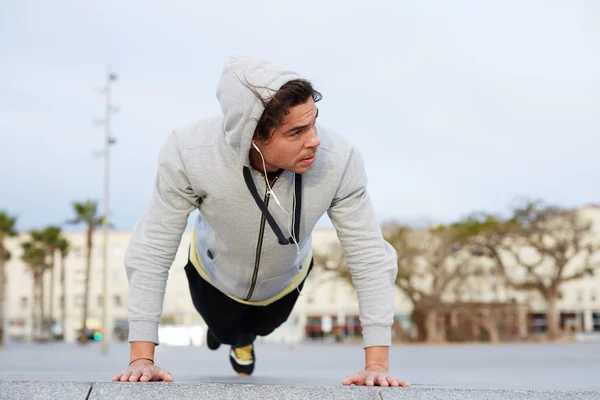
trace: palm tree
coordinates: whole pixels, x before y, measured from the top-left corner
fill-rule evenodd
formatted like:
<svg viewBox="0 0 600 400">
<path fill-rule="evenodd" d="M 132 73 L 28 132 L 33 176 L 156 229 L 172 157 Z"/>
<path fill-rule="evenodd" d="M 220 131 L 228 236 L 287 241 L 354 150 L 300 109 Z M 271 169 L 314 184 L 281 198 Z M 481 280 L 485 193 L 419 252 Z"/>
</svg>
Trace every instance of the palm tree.
<svg viewBox="0 0 600 400">
<path fill-rule="evenodd" d="M 32 309 L 33 336 L 35 340 L 43 335 L 43 322 L 44 318 L 43 309 L 43 273 L 47 266 L 47 250 L 43 244 L 33 239 L 22 244 L 23 251 L 22 260 L 30 267 L 33 277 L 33 283 L 32 298 L 33 296 Z M 40 234 L 35 232 L 32 236 Z"/>
<path fill-rule="evenodd" d="M 93 247 L 93 235 L 97 227 L 102 224 L 103 218 L 96 215 L 97 213 L 97 202 L 88 200 L 85 203 L 75 202 L 73 204 L 75 215 L 75 219 L 67 222 L 71 224 L 85 224 L 87 228 L 86 259 L 86 272 L 85 279 L 84 300 L 82 320 L 82 328 L 79 340 L 82 344 L 87 343 L 87 323 L 88 309 L 90 272 L 91 270 L 91 254 Z"/>
<path fill-rule="evenodd" d="M 60 258 L 61 262 L 60 267 L 60 280 L 62 300 L 61 308 L 62 326 L 62 333 L 64 339 L 66 332 L 66 313 L 67 291 L 65 264 L 65 260 L 70 250 L 70 242 L 63 235 L 59 239 L 57 247 L 60 253 Z"/>
<path fill-rule="evenodd" d="M 49 260 L 48 266 L 44 269 L 50 269 L 50 305 L 49 309 L 50 327 L 54 326 L 54 304 L 55 282 L 55 254 L 58 248 L 60 237 L 61 239 L 61 228 L 56 226 L 49 226 L 40 231 L 32 231 L 32 238 L 42 244 L 45 249 L 46 256 Z M 48 328 L 47 321 L 43 317 L 43 328 L 45 332 Z M 42 316 L 45 312 L 45 299 L 43 296 L 42 301 L 42 308 L 43 306 Z M 42 285 L 44 285 L 44 278 L 42 275 Z"/>
<path fill-rule="evenodd" d="M 0 209 L 0 347 L 4 346 L 4 327 L 5 323 L 4 319 L 5 297 L 5 283 L 6 279 L 5 266 L 6 262 L 10 259 L 11 255 L 6 248 L 4 241 L 7 237 L 16 235 L 15 225 L 16 223 L 16 218 L 10 216 L 4 211 Z"/>
</svg>

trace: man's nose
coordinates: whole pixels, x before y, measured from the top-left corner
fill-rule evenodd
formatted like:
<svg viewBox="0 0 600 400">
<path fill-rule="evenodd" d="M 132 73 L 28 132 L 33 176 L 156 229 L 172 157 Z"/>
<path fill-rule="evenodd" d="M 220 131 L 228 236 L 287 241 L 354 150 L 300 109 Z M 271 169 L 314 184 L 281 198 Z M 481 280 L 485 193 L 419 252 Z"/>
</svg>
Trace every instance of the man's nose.
<svg viewBox="0 0 600 400">
<path fill-rule="evenodd" d="M 309 133 L 309 136 L 306 143 L 306 147 L 310 148 L 314 148 L 319 146 L 321 142 L 320 141 L 316 127 L 312 127 Z"/>
</svg>

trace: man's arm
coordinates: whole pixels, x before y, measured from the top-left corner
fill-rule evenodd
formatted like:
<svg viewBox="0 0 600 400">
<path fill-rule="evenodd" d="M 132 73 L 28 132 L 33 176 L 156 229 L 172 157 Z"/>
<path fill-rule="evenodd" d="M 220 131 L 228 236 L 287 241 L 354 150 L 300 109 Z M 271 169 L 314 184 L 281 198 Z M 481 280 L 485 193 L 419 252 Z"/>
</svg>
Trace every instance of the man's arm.
<svg viewBox="0 0 600 400">
<path fill-rule="evenodd" d="M 394 304 L 393 287 L 397 272 L 396 251 L 384 239 L 371 204 L 366 188 L 367 180 L 362 158 L 355 148 L 350 154 L 342 180 L 328 213 L 343 248 L 345 256 L 358 297 L 361 324 L 363 331 L 363 342 L 365 349 L 365 370 L 370 365 L 379 365 L 387 371 L 388 365 L 388 349 L 391 344 L 391 328 L 394 317 Z"/>
<path fill-rule="evenodd" d="M 373 346 L 365 348 L 365 368 L 376 366 L 384 368 L 385 370 L 389 370 L 389 346 Z"/>
<path fill-rule="evenodd" d="M 128 306 L 129 318 L 129 340 L 131 344 L 131 360 L 141 357 L 153 358 L 154 345 L 158 344 L 158 327 L 162 310 L 168 274 L 180 244 L 182 235 L 187 224 L 188 216 L 198 206 L 198 197 L 191 187 L 185 168 L 176 134 L 172 133 L 161 149 L 155 183 L 149 206 L 135 228 L 125 255 L 125 264 L 129 285 Z"/>
<path fill-rule="evenodd" d="M 389 346 L 391 342 L 391 327 L 393 323 L 394 311 L 393 287 L 397 272 L 397 264 L 396 253 L 392 246 L 384 240 L 366 189 L 367 179 L 361 155 L 354 149 L 350 154 L 342 180 L 328 213 L 340 240 L 358 297 L 361 323 L 363 330 L 364 347 L 379 346 Z"/>
</svg>

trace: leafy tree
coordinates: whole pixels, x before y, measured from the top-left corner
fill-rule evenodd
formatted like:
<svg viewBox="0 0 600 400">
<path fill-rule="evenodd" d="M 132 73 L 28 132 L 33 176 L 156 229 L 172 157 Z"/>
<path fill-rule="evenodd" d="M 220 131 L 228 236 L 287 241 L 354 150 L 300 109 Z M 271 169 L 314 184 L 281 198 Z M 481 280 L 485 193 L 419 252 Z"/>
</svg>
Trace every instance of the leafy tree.
<svg viewBox="0 0 600 400">
<path fill-rule="evenodd" d="M 62 236 L 59 239 L 57 246 L 60 256 L 60 278 L 61 294 L 63 299 L 62 304 L 61 311 L 62 325 L 63 335 L 65 334 L 66 324 L 66 314 L 67 292 L 65 261 L 70 251 L 70 243 L 66 237 Z"/>
<path fill-rule="evenodd" d="M 34 239 L 33 239 L 39 232 L 32 232 L 32 240 L 22 243 L 23 253 L 21 259 L 29 268 L 33 276 L 33 286 L 32 295 L 33 293 L 32 310 L 33 336 L 36 339 L 44 336 L 45 332 L 43 323 L 44 319 L 44 305 L 43 301 L 44 297 L 44 291 L 43 278 L 44 270 L 48 267 L 47 256 L 47 250 L 44 244 Z"/>
<path fill-rule="evenodd" d="M 4 345 L 4 334 L 5 318 L 4 314 L 5 304 L 6 274 L 5 265 L 10 260 L 11 256 L 10 252 L 6 249 L 5 240 L 8 237 L 15 236 L 17 233 L 15 228 L 16 224 L 16 217 L 11 216 L 6 212 L 0 209 L 0 347 Z"/>
<path fill-rule="evenodd" d="M 565 283 L 593 275 L 600 267 L 600 262 L 597 257 L 600 253 L 600 243 L 594 239 L 592 221 L 587 218 L 582 210 L 566 209 L 537 202 L 529 201 L 514 209 L 511 217 L 506 219 L 483 213 L 476 214 L 453 226 L 461 232 L 463 241 L 469 244 L 474 255 L 487 257 L 493 260 L 508 286 L 517 290 L 538 292 L 545 300 L 547 305 L 547 334 L 550 339 L 556 339 L 560 334 L 560 330 L 557 307 L 561 286 Z"/>
<path fill-rule="evenodd" d="M 56 285 L 55 280 L 55 254 L 58 249 L 58 247 L 61 237 L 61 228 L 56 226 L 49 226 L 39 231 L 34 231 L 31 233 L 33 239 L 39 242 L 44 246 L 48 263 L 47 268 L 43 271 L 50 270 L 50 286 L 49 313 L 50 326 L 54 325 L 54 307 L 55 289 Z M 48 327 L 46 323 L 46 319 L 43 316 L 44 332 Z M 44 304 L 46 298 L 42 298 L 42 303 Z M 45 306 L 43 306 L 43 315 L 45 314 Z M 42 277 L 42 286 L 43 284 L 44 277 Z"/>
<path fill-rule="evenodd" d="M 81 334 L 79 339 L 80 343 L 84 344 L 88 342 L 87 333 L 87 324 L 90 282 L 91 276 L 91 255 L 93 247 L 93 236 L 98 226 L 102 225 L 103 219 L 97 215 L 97 202 L 89 200 L 85 202 L 73 202 L 73 209 L 75 213 L 75 218 L 67 223 L 74 224 L 84 224 L 86 227 L 86 269 L 85 278 L 84 301 L 82 317 L 82 327 Z"/>
</svg>

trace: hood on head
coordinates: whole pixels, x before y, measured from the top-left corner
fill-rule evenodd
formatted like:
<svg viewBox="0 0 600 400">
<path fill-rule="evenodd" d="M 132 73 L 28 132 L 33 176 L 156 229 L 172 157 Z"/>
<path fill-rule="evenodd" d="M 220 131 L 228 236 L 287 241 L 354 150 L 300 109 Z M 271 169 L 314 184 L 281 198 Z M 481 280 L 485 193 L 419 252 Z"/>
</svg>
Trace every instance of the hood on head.
<svg viewBox="0 0 600 400">
<path fill-rule="evenodd" d="M 245 84 L 247 82 L 256 87 L 263 98 L 267 99 L 289 81 L 301 78 L 297 73 L 286 69 L 272 62 L 244 56 L 242 57 L 232 57 L 228 59 L 223 69 L 217 89 L 217 95 L 224 117 L 224 129 L 228 145 L 233 149 L 242 165 L 250 167 L 249 152 L 253 136 L 258 121 L 264 110 L 263 104 Z"/>
</svg>

